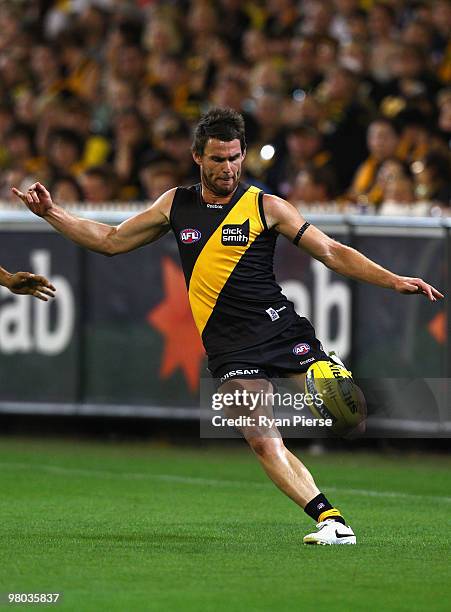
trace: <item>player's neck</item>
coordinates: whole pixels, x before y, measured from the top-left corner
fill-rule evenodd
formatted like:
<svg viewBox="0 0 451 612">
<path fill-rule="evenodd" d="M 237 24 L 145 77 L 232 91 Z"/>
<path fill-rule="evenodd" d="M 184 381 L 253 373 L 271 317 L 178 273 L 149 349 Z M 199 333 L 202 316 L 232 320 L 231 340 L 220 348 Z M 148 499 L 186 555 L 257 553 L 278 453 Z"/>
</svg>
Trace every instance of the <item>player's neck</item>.
<svg viewBox="0 0 451 612">
<path fill-rule="evenodd" d="M 238 183 L 232 193 L 225 195 L 219 195 L 215 193 L 209 189 L 202 183 L 201 188 L 201 195 L 202 199 L 205 203 L 218 204 L 226 204 L 230 202 L 234 195 L 238 187 Z"/>
</svg>

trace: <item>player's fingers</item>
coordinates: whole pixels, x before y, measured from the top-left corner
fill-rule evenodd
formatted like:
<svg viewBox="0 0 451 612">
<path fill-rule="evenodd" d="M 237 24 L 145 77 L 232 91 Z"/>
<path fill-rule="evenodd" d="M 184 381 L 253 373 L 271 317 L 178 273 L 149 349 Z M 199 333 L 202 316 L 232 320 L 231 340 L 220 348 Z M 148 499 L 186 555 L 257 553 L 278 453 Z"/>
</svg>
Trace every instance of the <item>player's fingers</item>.
<svg viewBox="0 0 451 612">
<path fill-rule="evenodd" d="M 16 188 L 14 187 L 12 187 L 11 190 L 13 193 L 15 195 L 20 198 L 20 199 L 24 201 L 25 199 L 25 194 Z"/>
<path fill-rule="evenodd" d="M 419 289 L 418 286 L 412 283 L 410 283 L 406 282 L 404 286 L 405 290 L 410 293 L 417 293 Z"/>
<path fill-rule="evenodd" d="M 431 287 L 430 286 L 426 286 L 428 287 L 422 292 L 426 294 L 428 298 L 431 302 L 435 302 L 436 300 L 437 299 L 433 296 Z"/>
<path fill-rule="evenodd" d="M 417 289 L 417 293 L 423 294 L 428 297 L 429 301 L 436 301 L 432 294 L 431 287 L 426 283 L 420 279 L 417 279 L 416 285 Z"/>
<path fill-rule="evenodd" d="M 54 297 L 54 291 L 47 287 L 42 285 L 39 285 L 37 288 L 38 291 L 43 294 L 50 297 Z"/>
<path fill-rule="evenodd" d="M 433 287 L 421 279 L 414 279 L 417 281 L 418 287 L 419 292 L 422 293 L 427 296 L 430 301 L 435 302 L 437 298 L 435 296 L 433 292 Z"/>
<path fill-rule="evenodd" d="M 428 285 L 427 285 L 426 289 L 423 290 L 423 292 L 428 298 L 431 302 L 433 302 L 437 301 L 437 297 L 434 293 L 434 290 L 432 286 Z"/>
<path fill-rule="evenodd" d="M 36 191 L 42 194 L 43 195 L 49 196 L 50 194 L 46 188 L 45 187 L 45 186 L 38 182 L 36 184 Z"/>
<path fill-rule="evenodd" d="M 38 194 L 34 190 L 29 192 L 32 198 L 34 203 L 39 204 L 40 202 Z"/>
<path fill-rule="evenodd" d="M 54 297 L 55 288 L 45 277 L 41 275 L 37 275 L 29 272 L 18 272 L 15 276 L 25 287 L 28 286 L 28 288 L 45 294 L 51 297 Z"/>
<path fill-rule="evenodd" d="M 435 297 L 439 299 L 443 299 L 444 298 L 444 294 L 443 294 L 439 291 L 433 287 L 431 286 L 432 293 Z"/>
<path fill-rule="evenodd" d="M 48 301 L 48 299 L 46 295 L 37 290 L 36 290 L 32 292 L 32 294 L 33 296 L 43 301 Z"/>
<path fill-rule="evenodd" d="M 42 285 L 52 290 L 52 291 L 56 291 L 56 289 L 53 285 L 53 284 L 48 281 L 44 276 L 40 275 L 34 275 L 33 273 L 32 277 L 38 282 Z"/>
</svg>

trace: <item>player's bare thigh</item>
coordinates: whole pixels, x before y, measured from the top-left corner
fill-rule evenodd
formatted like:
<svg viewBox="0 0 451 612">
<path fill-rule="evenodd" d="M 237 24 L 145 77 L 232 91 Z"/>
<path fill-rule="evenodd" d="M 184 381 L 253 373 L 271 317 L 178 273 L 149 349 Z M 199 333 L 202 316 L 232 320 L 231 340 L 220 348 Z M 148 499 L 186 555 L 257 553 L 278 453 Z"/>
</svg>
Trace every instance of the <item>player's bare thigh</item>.
<svg viewBox="0 0 451 612">
<path fill-rule="evenodd" d="M 281 439 L 280 433 L 276 426 L 270 422 L 274 420 L 274 414 L 271 400 L 271 396 L 274 391 L 272 383 L 266 379 L 235 379 L 225 382 L 218 390 L 219 393 L 227 394 L 235 394 L 237 390 L 239 397 L 243 397 L 243 391 L 247 391 L 254 398 L 262 398 L 254 408 L 247 406 L 240 400 L 237 405 L 229 406 L 224 406 L 224 412 L 226 417 L 235 419 L 240 416 L 251 417 L 251 424 L 241 427 L 236 428 L 245 438 L 250 443 L 258 439 Z"/>
</svg>

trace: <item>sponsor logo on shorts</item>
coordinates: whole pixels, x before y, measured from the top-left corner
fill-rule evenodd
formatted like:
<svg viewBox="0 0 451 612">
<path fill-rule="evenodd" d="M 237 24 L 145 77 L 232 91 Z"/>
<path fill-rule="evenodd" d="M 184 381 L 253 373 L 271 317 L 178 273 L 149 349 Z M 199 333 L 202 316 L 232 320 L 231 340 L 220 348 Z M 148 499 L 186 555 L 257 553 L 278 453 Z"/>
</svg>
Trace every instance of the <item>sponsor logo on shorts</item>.
<svg viewBox="0 0 451 612">
<path fill-rule="evenodd" d="M 307 354 L 311 349 L 310 345 L 307 343 L 299 343 L 293 347 L 293 354 L 297 356 L 301 356 Z"/>
<path fill-rule="evenodd" d="M 312 357 L 303 361 L 299 361 L 300 366 L 301 365 L 304 365 L 308 363 L 310 363 L 316 360 L 314 359 L 316 358 Z"/>
<path fill-rule="evenodd" d="M 222 244 L 226 246 L 242 245 L 246 245 L 249 241 L 249 219 L 242 224 L 227 224 L 222 227 Z"/>
<path fill-rule="evenodd" d="M 235 369 L 237 370 L 232 370 L 223 375 L 220 379 L 221 383 L 231 378 L 233 378 L 239 376 L 248 376 L 255 375 L 260 373 L 260 369 Z"/>
<path fill-rule="evenodd" d="M 191 228 L 187 228 L 180 231 L 180 240 L 185 244 L 191 244 L 197 242 L 201 237 L 201 232 L 197 229 Z"/>
</svg>

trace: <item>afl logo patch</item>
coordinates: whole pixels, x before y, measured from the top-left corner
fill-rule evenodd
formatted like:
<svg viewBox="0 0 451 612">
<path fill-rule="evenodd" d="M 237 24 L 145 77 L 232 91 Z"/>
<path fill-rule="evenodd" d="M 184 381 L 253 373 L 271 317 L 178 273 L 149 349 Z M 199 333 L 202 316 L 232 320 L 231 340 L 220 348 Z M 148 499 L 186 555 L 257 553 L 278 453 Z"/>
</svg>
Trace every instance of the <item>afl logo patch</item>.
<svg viewBox="0 0 451 612">
<path fill-rule="evenodd" d="M 201 233 L 199 230 L 191 228 L 187 228 L 180 231 L 180 239 L 182 243 L 186 244 L 190 244 L 198 241 L 201 237 Z"/>
<path fill-rule="evenodd" d="M 309 344 L 305 343 L 298 343 L 293 349 L 293 354 L 297 356 L 305 355 L 309 352 L 311 348 Z"/>
</svg>

